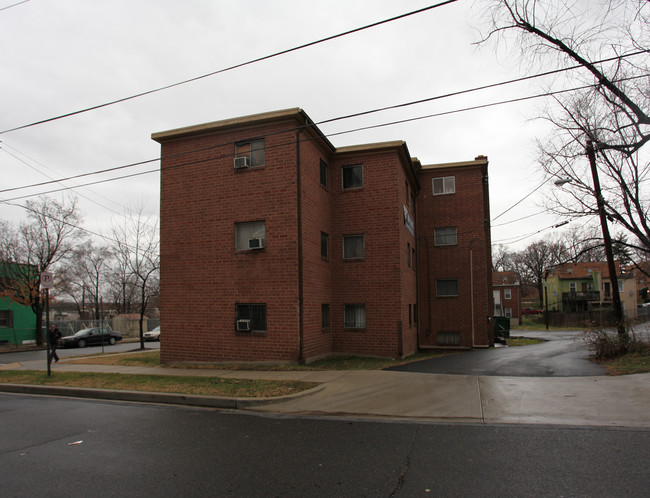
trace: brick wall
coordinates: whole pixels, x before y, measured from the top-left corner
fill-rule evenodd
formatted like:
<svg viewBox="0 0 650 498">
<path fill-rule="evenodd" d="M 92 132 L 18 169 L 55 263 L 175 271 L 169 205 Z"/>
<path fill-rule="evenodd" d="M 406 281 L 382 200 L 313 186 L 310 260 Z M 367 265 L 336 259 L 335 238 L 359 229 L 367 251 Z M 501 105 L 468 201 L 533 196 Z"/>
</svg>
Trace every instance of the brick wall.
<svg viewBox="0 0 650 498">
<path fill-rule="evenodd" d="M 489 229 L 485 222 L 489 217 L 487 193 L 487 184 L 482 180 L 487 174 L 487 165 L 479 161 L 476 165 L 449 166 L 430 169 L 423 168 L 418 174 L 422 190 L 417 202 L 418 218 L 418 262 L 420 270 L 419 292 L 420 298 L 420 345 L 430 347 L 444 345 L 455 332 L 460 335 L 459 347 L 487 346 L 493 341 L 490 318 L 492 313 L 491 260 Z M 435 246 L 434 241 L 435 228 L 457 227 L 457 245 Z M 433 195 L 432 178 L 455 176 L 455 193 L 446 195 Z M 458 279 L 458 295 L 441 297 L 436 295 L 437 279 Z"/>
<path fill-rule="evenodd" d="M 165 329 L 162 354 L 162 361 L 292 360 L 298 358 L 298 286 L 296 146 L 295 132 L 276 133 L 296 126 L 294 122 L 286 121 L 254 128 L 188 137 L 179 141 L 164 142 L 162 146 L 161 205 L 161 323 Z M 267 303 L 267 334 L 235 333 L 235 307 L 236 303 Z M 233 166 L 234 141 L 265 136 L 265 167 L 235 170 Z M 235 251 L 234 243 L 235 223 L 262 220 L 266 223 L 266 248 L 258 251 Z M 186 151 L 196 151 L 189 155 L 176 155 Z"/>
<path fill-rule="evenodd" d="M 423 189 L 417 200 L 417 218 L 411 198 L 417 188 L 406 147 L 400 142 L 334 149 L 315 127 L 301 127 L 307 118 L 300 110 L 280 113 L 271 118 L 244 118 L 157 134 L 162 146 L 161 207 L 161 324 L 165 331 L 161 352 L 162 362 L 283 361 L 309 361 L 337 352 L 391 357 L 406 356 L 417 351 L 418 345 L 435 346 L 440 333 L 459 332 L 461 346 L 486 345 L 491 341 L 487 318 L 491 312 L 489 231 L 482 221 L 490 216 L 485 182 L 487 161 L 462 167 L 423 169 L 417 174 Z M 235 332 L 235 303 L 266 303 L 266 332 Z M 264 221 L 266 230 L 264 250 L 235 251 L 235 222 Z M 233 164 L 236 142 L 265 137 L 265 166 L 235 170 Z M 364 234 L 365 253 L 362 259 L 343 259 L 343 236 Z M 344 327 L 344 305 L 364 304 L 366 312 L 366 328 Z M 433 246 L 433 229 L 442 226 L 458 227 L 458 245 L 442 248 Z M 449 174 L 456 175 L 456 191 L 454 195 L 432 196 L 431 177 Z M 363 164 L 363 188 L 342 189 L 342 167 Z M 435 298 L 436 278 L 458 278 L 458 297 Z M 417 224 L 418 241 L 406 227 L 404 209 Z M 330 325 L 322 327 L 322 304 L 330 306 Z M 328 256 L 321 256 L 321 232 L 329 236 Z M 327 163 L 328 175 L 326 187 L 320 181 L 320 162 Z"/>
</svg>

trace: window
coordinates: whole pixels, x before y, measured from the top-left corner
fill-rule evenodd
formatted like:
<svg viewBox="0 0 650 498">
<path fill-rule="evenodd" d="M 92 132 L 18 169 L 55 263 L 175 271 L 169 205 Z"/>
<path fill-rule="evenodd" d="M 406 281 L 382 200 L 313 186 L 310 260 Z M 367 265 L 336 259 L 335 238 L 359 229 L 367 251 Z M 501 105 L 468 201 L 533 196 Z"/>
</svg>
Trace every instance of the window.
<svg viewBox="0 0 650 498">
<path fill-rule="evenodd" d="M 512 309 L 510 308 L 505 308 L 505 316 L 509 318 L 512 318 Z"/>
<path fill-rule="evenodd" d="M 511 300 L 511 289 L 507 288 L 509 289 L 504 289 L 504 298 L 509 300 L 510 298 Z"/>
<path fill-rule="evenodd" d="M 250 331 L 261 331 L 265 332 L 267 327 L 266 320 L 266 304 L 238 303 L 236 305 L 236 320 L 250 320 Z"/>
<path fill-rule="evenodd" d="M 449 177 L 442 177 L 433 179 L 433 194 L 436 195 L 451 194 L 455 193 L 455 179 L 454 175 Z"/>
<path fill-rule="evenodd" d="M 618 283 L 618 292 L 621 293 L 624 291 L 624 281 L 620 280 L 616 283 Z"/>
<path fill-rule="evenodd" d="M 321 232 L 321 257 L 325 259 L 329 257 L 328 242 L 328 234 Z"/>
<path fill-rule="evenodd" d="M 344 307 L 344 328 L 366 328 L 366 312 L 364 304 L 345 304 Z"/>
<path fill-rule="evenodd" d="M 328 185 L 328 165 L 322 160 L 320 160 L 320 182 L 322 186 L 327 187 Z"/>
<path fill-rule="evenodd" d="M 457 227 L 447 227 L 445 228 L 436 228 L 434 231 L 434 245 L 438 246 L 457 245 Z"/>
<path fill-rule="evenodd" d="M 342 175 L 343 189 L 348 189 L 359 188 L 363 187 L 363 165 L 352 165 L 350 166 L 346 166 L 342 168 Z"/>
<path fill-rule="evenodd" d="M 406 195 L 406 203 L 408 206 L 409 200 L 409 187 L 408 180 L 405 181 Z"/>
<path fill-rule="evenodd" d="M 436 282 L 436 293 L 438 297 L 451 296 L 458 296 L 458 279 L 437 279 Z"/>
<path fill-rule="evenodd" d="M 265 221 L 255 221 L 257 222 L 235 223 L 235 250 L 244 250 L 261 249 L 265 247 Z"/>
<path fill-rule="evenodd" d="M 14 327 L 13 326 L 13 311 L 9 310 L 0 310 L 0 328 Z"/>
<path fill-rule="evenodd" d="M 344 259 L 355 259 L 364 258 L 365 252 L 364 235 L 349 235 L 343 237 L 344 247 Z"/>
<path fill-rule="evenodd" d="M 419 323 L 418 322 L 418 315 L 417 310 L 418 312 L 417 305 L 418 304 L 413 304 L 413 319 L 415 324 Z"/>
<path fill-rule="evenodd" d="M 408 315 L 409 327 L 411 327 L 412 323 L 412 306 L 410 303 L 408 306 Z"/>
<path fill-rule="evenodd" d="M 263 138 L 258 140 L 254 140 L 235 143 L 235 157 L 247 157 L 249 160 L 249 164 L 251 167 L 264 166 L 264 142 Z"/>
<path fill-rule="evenodd" d="M 416 270 L 416 251 L 414 246 L 412 249 L 412 266 L 413 270 Z"/>
<path fill-rule="evenodd" d="M 411 267 L 411 252 L 410 243 L 407 242 L 407 261 L 408 267 Z"/>
<path fill-rule="evenodd" d="M 576 282 L 572 282 L 569 284 L 569 288 L 570 292 L 575 293 L 577 290 L 577 286 Z"/>
<path fill-rule="evenodd" d="M 322 304 L 322 308 L 321 312 L 322 316 L 322 328 L 327 330 L 330 326 L 330 305 L 328 304 Z"/>
</svg>

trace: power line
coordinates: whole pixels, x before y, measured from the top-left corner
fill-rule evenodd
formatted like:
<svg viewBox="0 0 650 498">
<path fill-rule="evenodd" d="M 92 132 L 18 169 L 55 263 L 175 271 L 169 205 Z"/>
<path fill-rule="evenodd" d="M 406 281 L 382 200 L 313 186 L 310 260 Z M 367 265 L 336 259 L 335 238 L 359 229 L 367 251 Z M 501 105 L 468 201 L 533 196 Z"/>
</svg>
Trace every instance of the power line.
<svg viewBox="0 0 650 498">
<path fill-rule="evenodd" d="M 56 180 L 34 166 L 17 155 L 7 150 L 8 147 L 43 167 L 47 167 L 36 161 L 14 147 L 1 140 L 0 142 L 2 145 L 0 148 L 6 153 L 42 175 L 48 178 L 52 181 L 60 184 L 65 187 L 67 187 L 63 182 L 63 180 Z M 100 203 L 94 199 L 78 192 L 77 194 L 100 207 L 119 215 L 123 214 L 107 206 Z M 104 196 L 93 192 L 94 195 L 100 196 L 110 200 Z M 79 185 L 74 186 L 70 188 L 78 187 Z"/>
<path fill-rule="evenodd" d="M 315 126 L 351 118 L 414 105 L 435 100 L 494 87 L 506 85 L 563 71 L 580 67 L 576 66 L 571 68 L 542 73 L 535 75 L 482 86 L 451 93 L 374 109 L 328 119 L 314 123 Z M 531 96 L 486 104 L 455 110 L 449 111 L 375 125 L 368 126 L 340 132 L 328 134 L 327 136 L 335 136 L 413 121 L 484 108 L 508 103 L 512 103 L 574 91 L 597 86 L 596 84 L 551 92 L 547 92 Z M 48 185 L 54 183 L 76 179 L 138 166 L 159 161 L 161 157 L 150 159 L 96 171 L 83 173 L 61 179 L 5 189 L 0 190 L 1 193 Z M 235 141 L 218 144 L 177 154 L 171 157 L 190 154 L 229 145 L 234 145 Z M 312 125 L 305 125 L 275 132 L 272 134 L 279 134 L 306 128 Z M 603 60 L 598 62 L 610 61 L 616 59 L 638 55 L 644 52 L 636 52 L 631 54 Z M 136 175 L 126 175 L 115 179 L 121 179 Z M 159 170 L 151 170 L 140 174 L 148 173 Z M 91 185 L 98 182 L 86 184 Z"/>
<path fill-rule="evenodd" d="M 3 11 L 22 4 L 29 2 L 31 0 L 23 0 L 21 1 L 8 6 L 0 8 L 0 11 Z"/>
<path fill-rule="evenodd" d="M 525 97 L 449 111 L 389 122 L 328 134 L 327 137 L 336 136 L 371 129 L 389 126 L 446 115 L 526 100 L 548 96 L 554 94 L 572 91 L 584 88 L 579 86 L 578 88 L 551 92 Z M 43 182 L 26 186 L 0 190 L 0 193 L 46 185 L 59 182 L 123 169 L 158 161 L 162 158 L 156 158 L 94 172 L 85 173 L 61 179 L 57 181 Z M 156 169 L 100 180 L 79 185 L 73 188 L 84 187 L 162 171 L 157 168 Z M 178 164 L 172 168 L 182 167 L 229 157 L 234 157 L 234 152 L 222 155 Z M 177 157 L 183 155 L 191 154 L 201 151 L 235 144 L 237 141 L 233 141 L 180 153 L 168 157 Z M 74 187 L 51 190 L 39 193 L 14 197 L 6 200 L 11 201 L 68 190 Z M 277 134 L 308 128 L 312 125 L 307 125 L 283 130 L 272 133 Z M 290 142 L 275 145 L 274 147 L 279 147 L 296 144 L 294 139 Z M 314 126 L 321 124 L 316 122 Z M 272 135 L 268 133 L 265 137 Z M 308 141 L 313 139 L 302 139 Z"/>
<path fill-rule="evenodd" d="M 459 0 L 447 0 L 442 2 L 360 27 L 287 49 L 221 69 L 195 77 L 154 89 L 86 108 L 49 118 L 5 130 L 0 132 L 2 134 L 50 122 L 106 107 L 119 103 L 131 100 L 209 77 L 270 59 L 339 38 L 369 29 L 428 11 L 446 5 L 457 2 Z"/>
</svg>

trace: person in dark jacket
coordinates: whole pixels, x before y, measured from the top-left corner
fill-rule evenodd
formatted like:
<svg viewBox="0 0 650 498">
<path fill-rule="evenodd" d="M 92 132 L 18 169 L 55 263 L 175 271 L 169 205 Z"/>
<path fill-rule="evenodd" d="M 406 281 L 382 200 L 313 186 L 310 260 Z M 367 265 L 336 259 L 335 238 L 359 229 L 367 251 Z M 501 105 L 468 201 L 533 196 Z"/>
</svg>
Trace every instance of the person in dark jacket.
<svg viewBox="0 0 650 498">
<path fill-rule="evenodd" d="M 56 362 L 60 361 L 58 355 L 56 352 L 59 342 L 62 337 L 61 333 L 55 325 L 51 325 L 50 332 L 51 358 Z"/>
</svg>

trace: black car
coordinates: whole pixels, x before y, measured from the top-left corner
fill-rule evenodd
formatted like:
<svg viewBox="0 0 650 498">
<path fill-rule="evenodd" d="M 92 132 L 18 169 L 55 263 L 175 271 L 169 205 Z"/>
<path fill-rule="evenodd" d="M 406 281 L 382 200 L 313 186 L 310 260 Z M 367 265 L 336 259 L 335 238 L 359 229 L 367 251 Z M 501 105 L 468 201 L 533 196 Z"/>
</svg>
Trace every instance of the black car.
<svg viewBox="0 0 650 498">
<path fill-rule="evenodd" d="M 63 337 L 61 340 L 61 347 L 78 347 L 82 348 L 88 346 L 106 344 L 114 345 L 118 341 L 122 340 L 122 336 L 119 332 L 103 328 L 86 328 L 88 329 L 83 329 L 71 336 Z"/>
</svg>

